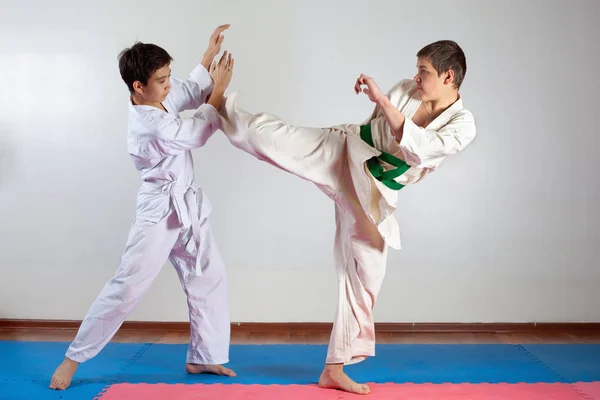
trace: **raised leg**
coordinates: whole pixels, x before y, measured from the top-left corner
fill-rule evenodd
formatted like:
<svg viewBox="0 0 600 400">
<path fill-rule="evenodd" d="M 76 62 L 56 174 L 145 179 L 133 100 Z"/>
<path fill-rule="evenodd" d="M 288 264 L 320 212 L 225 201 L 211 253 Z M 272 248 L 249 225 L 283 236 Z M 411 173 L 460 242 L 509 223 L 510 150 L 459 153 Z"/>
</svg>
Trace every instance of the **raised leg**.
<svg viewBox="0 0 600 400">
<path fill-rule="evenodd" d="M 340 185 L 339 178 L 347 168 L 348 129 L 343 126 L 326 128 L 313 128 L 296 126 L 286 123 L 274 115 L 266 113 L 251 114 L 237 106 L 235 93 L 227 99 L 226 104 L 221 113 L 223 125 L 223 130 L 228 140 L 235 146 L 256 158 L 317 185 L 324 193 L 333 198 L 337 192 Z M 365 160 L 378 153 L 373 149 L 355 138 L 353 151 Z"/>
</svg>

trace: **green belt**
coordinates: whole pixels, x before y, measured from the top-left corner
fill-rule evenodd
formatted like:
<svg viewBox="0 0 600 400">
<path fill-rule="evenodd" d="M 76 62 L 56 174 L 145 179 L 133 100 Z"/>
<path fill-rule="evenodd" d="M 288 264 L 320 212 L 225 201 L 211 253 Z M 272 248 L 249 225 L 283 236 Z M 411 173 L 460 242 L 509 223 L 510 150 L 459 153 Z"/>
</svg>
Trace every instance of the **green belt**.
<svg viewBox="0 0 600 400">
<path fill-rule="evenodd" d="M 383 152 L 379 157 L 375 156 L 368 160 L 367 161 L 367 166 L 372 175 L 378 180 L 391 189 L 396 190 L 402 189 L 405 186 L 393 180 L 405 173 L 410 167 L 406 162 L 388 153 Z M 375 147 L 373 143 L 371 129 L 371 124 L 360 126 L 360 138 L 372 147 Z M 384 169 L 380 162 L 380 160 L 396 167 L 397 168 L 386 171 Z"/>
</svg>

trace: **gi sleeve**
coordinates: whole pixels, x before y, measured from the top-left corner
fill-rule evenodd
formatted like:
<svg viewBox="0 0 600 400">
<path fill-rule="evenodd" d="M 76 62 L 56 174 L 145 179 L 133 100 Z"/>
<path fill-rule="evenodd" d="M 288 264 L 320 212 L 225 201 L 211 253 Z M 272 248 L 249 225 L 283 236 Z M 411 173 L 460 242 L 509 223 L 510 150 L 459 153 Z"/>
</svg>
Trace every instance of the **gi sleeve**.
<svg viewBox="0 0 600 400">
<path fill-rule="evenodd" d="M 470 112 L 463 110 L 454 116 L 447 124 L 437 131 L 420 128 L 409 119 L 404 120 L 403 135 L 399 144 L 401 153 L 402 153 L 407 164 L 413 167 L 434 169 L 441 164 L 443 160 L 465 148 L 474 138 L 476 134 L 476 128 L 474 118 Z"/>
<path fill-rule="evenodd" d="M 171 77 L 171 83 L 172 87 L 171 92 L 172 98 L 171 100 L 175 106 L 178 112 L 192 109 L 196 109 L 206 102 L 207 98 L 211 94 L 214 87 L 214 83 L 210 74 L 201 63 L 190 73 L 189 79 L 185 81 L 175 77 Z"/>
<path fill-rule="evenodd" d="M 386 97 L 391 101 L 393 96 L 400 97 L 406 93 L 409 89 L 413 81 L 407 79 L 403 79 L 397 83 L 386 93 Z M 369 118 L 363 121 L 361 125 L 365 125 L 371 123 L 375 119 L 383 115 L 380 107 L 376 105 L 373 110 Z"/>
<path fill-rule="evenodd" d="M 204 146 L 213 134 L 218 130 L 222 128 L 221 120 L 215 108 L 209 104 L 203 104 L 192 117 L 183 118 L 165 117 L 158 123 L 156 139 L 153 144 L 155 149 L 162 155 L 175 155 L 181 152 Z"/>
</svg>

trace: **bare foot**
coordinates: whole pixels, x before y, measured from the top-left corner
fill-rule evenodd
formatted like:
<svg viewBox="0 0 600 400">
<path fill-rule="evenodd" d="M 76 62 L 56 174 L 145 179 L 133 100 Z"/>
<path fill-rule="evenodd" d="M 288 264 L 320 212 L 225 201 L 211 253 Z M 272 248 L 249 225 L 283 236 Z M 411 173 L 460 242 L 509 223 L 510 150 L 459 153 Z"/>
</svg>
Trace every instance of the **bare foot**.
<svg viewBox="0 0 600 400">
<path fill-rule="evenodd" d="M 76 362 L 67 358 L 65 358 L 61 364 L 57 368 L 52 377 L 49 387 L 56 390 L 65 390 L 69 386 L 74 375 L 78 367 L 79 363 Z"/>
<path fill-rule="evenodd" d="M 186 366 L 186 372 L 192 374 L 204 374 L 202 373 L 221 375 L 235 377 L 236 373 L 232 370 L 224 367 L 220 365 L 213 365 L 195 364 L 191 364 L 189 362 Z"/>
<path fill-rule="evenodd" d="M 343 364 L 327 364 L 325 367 L 319 379 L 318 386 L 322 388 L 337 389 L 352 393 L 365 395 L 370 393 L 370 388 L 364 384 L 359 384 L 352 380 L 343 370 Z"/>
</svg>

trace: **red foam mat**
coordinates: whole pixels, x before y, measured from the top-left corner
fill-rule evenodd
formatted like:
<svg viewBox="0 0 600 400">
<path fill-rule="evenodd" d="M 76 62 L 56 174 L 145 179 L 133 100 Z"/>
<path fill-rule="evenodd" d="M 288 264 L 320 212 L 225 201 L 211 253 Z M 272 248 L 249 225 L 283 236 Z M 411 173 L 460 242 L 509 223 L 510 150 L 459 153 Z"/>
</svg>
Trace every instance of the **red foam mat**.
<svg viewBox="0 0 600 400">
<path fill-rule="evenodd" d="M 131 400 L 135 399 L 156 400 L 160 399 L 179 400 L 219 399 L 236 400 L 298 400 L 302 399 L 323 400 L 358 399 L 356 398 L 390 400 L 404 399 L 417 400 L 438 400 L 442 399 L 457 400 L 481 399 L 492 400 L 574 400 L 591 399 L 600 400 L 600 382 L 592 383 L 564 384 L 559 383 L 509 384 L 370 384 L 371 393 L 368 397 L 331 390 L 325 390 L 312 385 L 249 385 L 199 384 L 116 384 L 111 386 L 100 396 L 100 400 Z M 582 396 L 582 392 L 588 396 Z"/>
<path fill-rule="evenodd" d="M 578 383 L 573 386 L 577 387 L 581 392 L 585 393 L 588 397 L 588 400 L 591 398 L 591 399 L 596 400 L 600 400 L 600 382 L 592 382 L 590 383 Z"/>
</svg>

